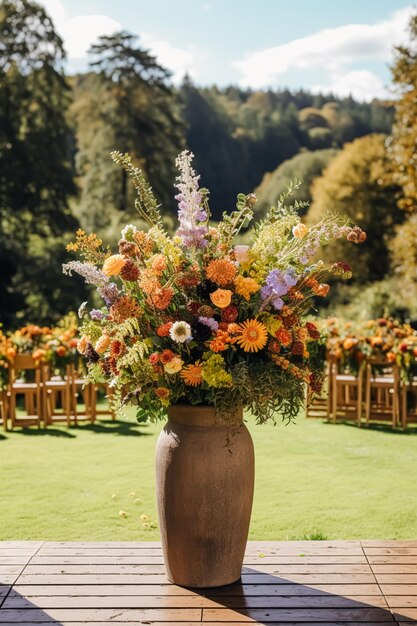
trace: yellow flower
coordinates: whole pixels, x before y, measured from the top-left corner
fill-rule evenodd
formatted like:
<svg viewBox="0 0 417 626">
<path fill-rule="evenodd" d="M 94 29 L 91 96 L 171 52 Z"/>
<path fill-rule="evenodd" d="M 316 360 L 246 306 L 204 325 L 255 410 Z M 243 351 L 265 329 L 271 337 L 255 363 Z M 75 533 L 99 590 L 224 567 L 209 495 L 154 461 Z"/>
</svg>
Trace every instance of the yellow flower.
<svg viewBox="0 0 417 626">
<path fill-rule="evenodd" d="M 230 305 L 232 294 L 231 290 L 217 289 L 216 291 L 210 294 L 210 298 L 213 304 L 219 308 L 225 308 Z"/>
<path fill-rule="evenodd" d="M 246 300 L 250 300 L 251 295 L 256 292 L 260 290 L 260 285 L 252 278 L 239 275 L 235 278 L 234 282 L 235 286 L 235 290 L 237 294 L 243 296 Z"/>
<path fill-rule="evenodd" d="M 103 273 L 107 276 L 118 275 L 126 263 L 126 259 L 123 255 L 117 254 L 111 256 L 106 259 L 103 265 Z"/>
<path fill-rule="evenodd" d="M 195 363 L 187 366 L 181 371 L 180 375 L 183 379 L 185 383 L 190 386 L 196 386 L 202 384 L 202 366 L 200 361 L 196 361 Z"/>
<path fill-rule="evenodd" d="M 260 322 L 254 319 L 252 320 L 247 320 L 239 325 L 240 327 L 240 333 L 237 337 L 237 342 L 245 352 L 256 352 L 263 348 L 266 344 L 268 335 L 266 327 Z"/>
<path fill-rule="evenodd" d="M 164 368 L 167 373 L 170 374 L 174 374 L 178 372 L 182 369 L 183 363 L 182 359 L 178 356 L 174 356 L 169 363 L 164 364 Z"/>
</svg>

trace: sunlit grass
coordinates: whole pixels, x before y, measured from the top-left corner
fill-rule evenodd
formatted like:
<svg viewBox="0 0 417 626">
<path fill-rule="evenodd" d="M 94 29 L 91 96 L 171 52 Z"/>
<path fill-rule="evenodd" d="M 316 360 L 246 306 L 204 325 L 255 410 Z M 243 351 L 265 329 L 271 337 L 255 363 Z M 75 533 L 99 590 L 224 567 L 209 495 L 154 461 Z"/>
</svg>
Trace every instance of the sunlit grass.
<svg viewBox="0 0 417 626">
<path fill-rule="evenodd" d="M 417 474 L 417 435 L 340 425 L 334 426 L 321 421 L 299 418 L 297 425 L 255 426 L 250 420 L 249 425 L 255 442 L 256 462 L 256 487 L 250 539 L 304 539 L 415 538 L 417 525 L 414 478 Z M 38 431 L 34 428 L 7 433 L 0 440 L 0 539 L 91 540 L 157 540 L 158 534 L 154 489 L 154 450 L 157 435 L 162 426 L 141 425 L 131 422 L 101 420 L 93 426 L 85 424 L 70 430 L 60 426 Z M 122 510 L 127 517 L 118 515 Z"/>
</svg>

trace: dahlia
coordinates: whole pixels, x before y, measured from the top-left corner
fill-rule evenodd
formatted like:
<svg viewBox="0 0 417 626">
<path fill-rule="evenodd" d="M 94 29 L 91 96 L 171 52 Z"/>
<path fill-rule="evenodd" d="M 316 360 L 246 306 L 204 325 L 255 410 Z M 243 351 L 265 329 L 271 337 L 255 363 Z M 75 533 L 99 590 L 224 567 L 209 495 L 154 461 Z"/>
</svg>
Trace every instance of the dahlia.
<svg viewBox="0 0 417 626">
<path fill-rule="evenodd" d="M 227 259 L 216 259 L 211 261 L 206 269 L 207 278 L 215 283 L 220 286 L 225 286 L 232 282 L 236 275 L 237 270 L 235 265 L 231 261 Z"/>
</svg>

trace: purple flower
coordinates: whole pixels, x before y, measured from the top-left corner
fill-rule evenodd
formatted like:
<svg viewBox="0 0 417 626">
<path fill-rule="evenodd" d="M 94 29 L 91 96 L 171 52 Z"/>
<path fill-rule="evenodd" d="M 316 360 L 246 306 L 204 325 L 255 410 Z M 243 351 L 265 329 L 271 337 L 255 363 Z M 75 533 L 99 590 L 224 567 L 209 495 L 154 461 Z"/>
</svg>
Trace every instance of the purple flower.
<svg viewBox="0 0 417 626">
<path fill-rule="evenodd" d="M 178 201 L 178 211 L 179 227 L 177 233 L 181 238 L 184 246 L 189 247 L 204 248 L 207 244 L 205 237 L 207 233 L 207 226 L 202 224 L 207 220 L 207 213 L 201 205 L 203 198 L 202 194 L 199 189 L 199 177 L 191 166 L 194 155 L 185 149 L 176 159 L 176 165 L 180 172 L 175 184 L 180 193 L 175 196 Z"/>
<path fill-rule="evenodd" d="M 101 311 L 97 309 L 93 309 L 90 311 L 90 315 L 91 319 L 98 321 L 102 320 L 104 317 L 104 313 Z"/>
<path fill-rule="evenodd" d="M 216 332 L 218 329 L 219 324 L 218 323 L 214 318 L 210 317 L 199 316 L 198 320 L 199 322 L 209 327 L 212 331 Z"/>
<path fill-rule="evenodd" d="M 100 270 L 90 263 L 84 263 L 80 261 L 71 261 L 62 266 L 63 272 L 65 274 L 71 276 L 73 271 L 77 272 L 79 274 L 84 278 L 86 283 L 92 284 L 98 287 L 104 287 L 108 282 L 108 277 Z"/>
<path fill-rule="evenodd" d="M 120 295 L 120 291 L 115 283 L 110 283 L 98 289 L 98 293 L 104 300 L 107 307 L 109 307 L 118 299 Z"/>
<path fill-rule="evenodd" d="M 292 268 L 290 268 L 284 271 L 276 269 L 270 272 L 266 279 L 266 285 L 261 290 L 261 297 L 264 302 L 267 300 L 277 309 L 281 309 L 284 304 L 282 297 L 287 294 L 291 287 L 295 286 L 298 280 L 298 276 Z"/>
</svg>

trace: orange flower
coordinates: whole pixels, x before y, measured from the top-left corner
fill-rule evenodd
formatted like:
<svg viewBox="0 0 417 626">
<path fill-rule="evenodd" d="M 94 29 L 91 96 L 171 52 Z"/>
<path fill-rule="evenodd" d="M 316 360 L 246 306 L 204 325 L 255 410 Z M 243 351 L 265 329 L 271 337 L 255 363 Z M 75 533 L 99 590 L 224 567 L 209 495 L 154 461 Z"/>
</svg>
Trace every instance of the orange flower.
<svg viewBox="0 0 417 626">
<path fill-rule="evenodd" d="M 151 259 L 151 263 L 150 265 L 153 271 L 157 276 L 161 276 L 164 270 L 166 269 L 167 265 L 166 257 L 162 254 L 155 254 Z"/>
<path fill-rule="evenodd" d="M 223 309 L 230 305 L 232 294 L 231 290 L 218 289 L 210 294 L 210 298 L 213 304 L 219 308 Z"/>
<path fill-rule="evenodd" d="M 169 332 L 171 328 L 173 323 L 172 322 L 168 322 L 166 323 L 161 325 L 157 328 L 156 333 L 159 337 L 165 337 L 169 336 Z"/>
<path fill-rule="evenodd" d="M 302 238 L 307 234 L 308 230 L 307 226 L 302 223 L 300 223 L 293 227 L 292 232 L 294 236 L 295 237 L 300 239 Z"/>
<path fill-rule="evenodd" d="M 67 353 L 67 349 L 65 346 L 61 345 L 56 348 L 56 353 L 58 357 L 64 357 Z"/>
<path fill-rule="evenodd" d="M 194 364 L 191 364 L 183 368 L 183 369 L 180 373 L 181 377 L 187 385 L 192 386 L 196 386 L 202 384 L 202 368 L 201 363 L 198 359 Z"/>
<path fill-rule="evenodd" d="M 292 342 L 292 335 L 289 331 L 284 328 L 280 328 L 276 331 L 275 335 L 278 340 L 284 347 L 288 347 Z"/>
<path fill-rule="evenodd" d="M 218 330 L 215 337 L 213 339 L 209 344 L 209 348 L 214 352 L 219 352 L 223 351 L 227 349 L 230 342 L 230 338 L 227 332 L 223 330 Z"/>
<path fill-rule="evenodd" d="M 234 278 L 236 274 L 236 267 L 230 260 L 226 259 L 215 259 L 210 262 L 206 270 L 206 274 L 208 279 L 217 284 L 221 286 L 225 286 L 231 282 Z"/>
<path fill-rule="evenodd" d="M 155 394 L 158 398 L 162 399 L 166 399 L 169 396 L 170 392 L 168 388 L 164 387 L 160 387 L 155 389 Z"/>
<path fill-rule="evenodd" d="M 260 289 L 260 285 L 252 278 L 248 277 L 244 277 L 239 275 L 234 279 L 235 289 L 236 293 L 244 298 L 249 301 L 252 294 L 256 293 Z"/>
<path fill-rule="evenodd" d="M 110 336 L 104 335 L 97 340 L 95 347 L 96 353 L 101 354 L 105 352 L 105 351 L 109 346 L 111 342 Z"/>
<path fill-rule="evenodd" d="M 251 319 L 239 324 L 240 332 L 237 337 L 237 342 L 245 352 L 256 352 L 263 348 L 266 344 L 268 335 L 266 327 L 260 322 L 254 319 Z"/>
<path fill-rule="evenodd" d="M 126 258 L 120 254 L 116 254 L 111 256 L 106 259 L 103 265 L 102 272 L 107 276 L 118 275 L 126 263 Z"/>
<path fill-rule="evenodd" d="M 149 295 L 153 293 L 161 285 L 151 269 L 148 268 L 142 271 L 139 280 L 139 285 L 145 294 Z"/>
<path fill-rule="evenodd" d="M 343 343 L 343 349 L 345 350 L 349 350 L 355 346 L 358 343 L 356 338 L 349 337 L 345 339 Z"/>
<path fill-rule="evenodd" d="M 16 349 L 12 347 L 8 347 L 6 351 L 6 356 L 7 354 L 8 359 L 13 360 L 15 357 L 17 353 Z"/>
<path fill-rule="evenodd" d="M 155 290 L 156 291 L 149 296 L 148 301 L 156 307 L 157 309 L 162 310 L 166 309 L 170 305 L 174 292 L 173 288 L 169 286 L 170 287 L 161 287 Z"/>
<path fill-rule="evenodd" d="M 136 317 L 140 317 L 143 312 L 141 308 L 137 302 L 133 298 L 128 295 L 125 295 L 120 298 L 111 306 L 110 311 L 113 320 L 117 323 L 122 323 L 129 318 Z"/>
<path fill-rule="evenodd" d="M 175 355 L 171 350 L 167 349 L 164 349 L 160 356 L 160 360 L 163 364 L 167 364 L 168 363 L 173 359 Z"/>
<path fill-rule="evenodd" d="M 330 285 L 326 284 L 327 283 L 322 283 L 316 288 L 315 292 L 317 296 L 326 297 L 330 289 Z"/>
<path fill-rule="evenodd" d="M 87 347 L 87 345 L 89 342 L 89 341 L 86 335 L 83 335 L 80 339 L 77 344 L 77 349 L 80 354 L 84 354 Z"/>
</svg>

